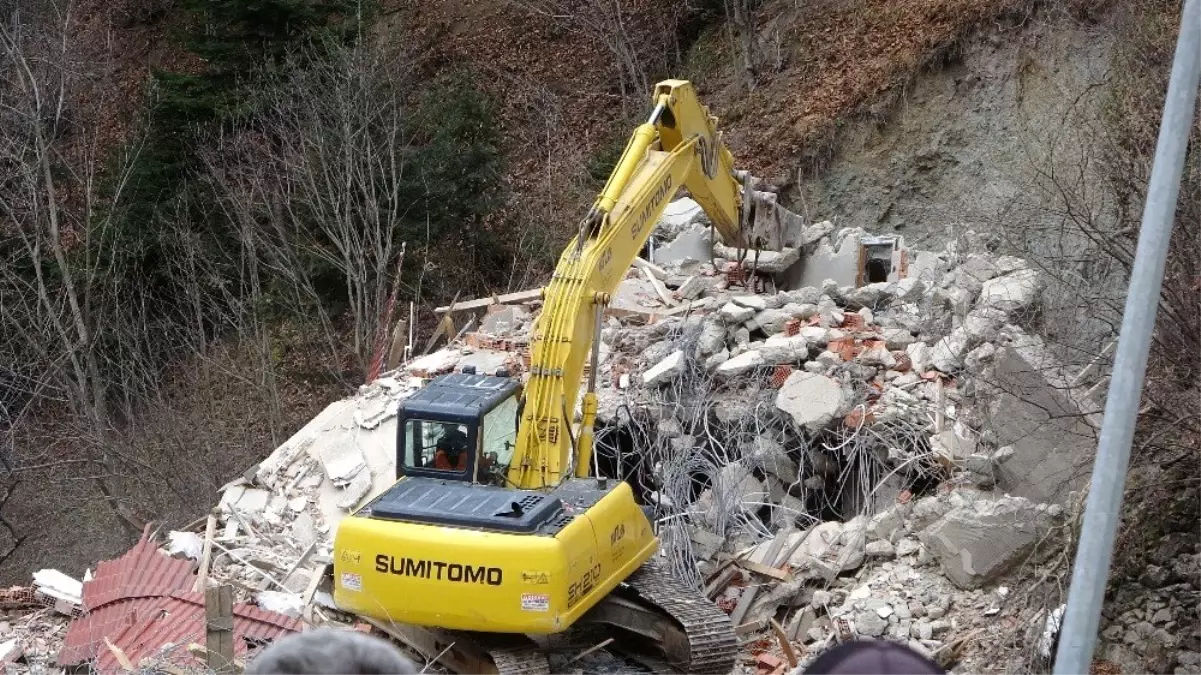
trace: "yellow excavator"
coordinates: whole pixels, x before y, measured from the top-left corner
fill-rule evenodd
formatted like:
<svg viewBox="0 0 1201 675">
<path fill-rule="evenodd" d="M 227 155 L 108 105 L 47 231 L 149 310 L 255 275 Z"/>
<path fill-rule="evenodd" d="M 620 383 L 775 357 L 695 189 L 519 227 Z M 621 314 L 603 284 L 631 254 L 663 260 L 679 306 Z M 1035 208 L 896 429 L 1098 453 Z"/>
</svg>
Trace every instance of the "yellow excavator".
<svg viewBox="0 0 1201 675">
<path fill-rule="evenodd" d="M 734 668 L 739 643 L 728 616 L 697 590 L 678 582 L 655 556 L 660 542 L 628 483 L 600 478 L 593 466 L 593 434 L 597 411 L 596 383 L 599 336 L 605 307 L 677 190 L 683 186 L 704 209 L 727 245 L 743 246 L 756 200 L 748 174 L 737 171 L 712 117 L 687 80 L 667 80 L 655 85 L 650 119 L 636 128 L 610 178 L 558 262 L 531 337 L 532 356 L 528 383 L 500 374 L 452 373 L 434 379 L 398 406 L 395 484 L 338 524 L 333 551 L 333 597 L 336 607 L 361 617 L 458 672 L 549 673 L 547 658 L 536 637 L 561 633 L 583 622 L 617 627 L 685 672 L 728 673 Z M 572 423 L 587 359 L 592 362 L 577 433 Z"/>
</svg>

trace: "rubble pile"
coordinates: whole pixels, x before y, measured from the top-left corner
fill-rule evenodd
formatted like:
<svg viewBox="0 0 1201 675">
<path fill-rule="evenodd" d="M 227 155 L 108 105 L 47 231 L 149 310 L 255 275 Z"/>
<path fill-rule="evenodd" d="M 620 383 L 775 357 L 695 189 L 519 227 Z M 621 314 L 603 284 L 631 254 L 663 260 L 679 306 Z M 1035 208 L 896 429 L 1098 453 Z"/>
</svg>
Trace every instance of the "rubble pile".
<svg viewBox="0 0 1201 675">
<path fill-rule="evenodd" d="M 703 214 L 692 200 L 677 200 L 661 223 L 653 253 L 634 264 L 608 306 L 599 344 L 597 461 L 602 473 L 627 479 L 654 512 L 666 559 L 729 614 L 747 650 L 745 669 L 767 675 L 799 668 L 829 645 L 857 636 L 899 640 L 958 670 L 993 669 L 972 646 L 1039 623 L 1049 609 L 1015 602 L 1006 578 L 1037 563 L 1065 530 L 1065 510 L 1088 476 L 1087 447 L 1095 430 L 1083 385 L 1064 372 L 1029 328 L 1038 322 L 1042 279 L 1026 262 L 957 241 L 940 252 L 909 251 L 899 242 L 820 222 L 793 234 L 783 251 L 745 251 L 714 244 Z M 356 397 L 334 403 L 258 465 L 225 487 L 212 515 L 189 532 L 171 533 L 163 554 L 193 560 L 208 582 L 233 585 L 237 599 L 312 625 L 355 620 L 337 612 L 320 583 L 338 521 L 395 482 L 396 405 L 431 378 L 454 370 L 525 377 L 530 366 L 529 335 L 541 301 L 534 292 L 481 303 L 478 328 L 362 387 Z M 1165 599 L 1162 607 L 1113 623 L 1113 642 L 1179 625 L 1181 603 Z M 18 640 L 28 656 L 54 633 L 52 620 Z M 1171 661 L 1190 668 L 1191 651 Z"/>
</svg>

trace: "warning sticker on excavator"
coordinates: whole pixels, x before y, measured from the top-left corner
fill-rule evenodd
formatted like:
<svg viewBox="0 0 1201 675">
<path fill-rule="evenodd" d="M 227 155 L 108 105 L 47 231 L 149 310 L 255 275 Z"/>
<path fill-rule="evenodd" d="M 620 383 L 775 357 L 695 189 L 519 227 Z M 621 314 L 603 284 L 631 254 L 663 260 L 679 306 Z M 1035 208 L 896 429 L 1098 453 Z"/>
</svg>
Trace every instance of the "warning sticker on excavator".
<svg viewBox="0 0 1201 675">
<path fill-rule="evenodd" d="M 350 573 L 341 573 L 341 581 L 343 588 L 349 591 L 362 592 L 362 578 L 360 574 Z"/>
<path fill-rule="evenodd" d="M 536 594 L 526 593 L 521 595 L 522 610 L 533 612 L 545 612 L 549 611 L 549 605 L 550 599 L 548 594 Z"/>
</svg>

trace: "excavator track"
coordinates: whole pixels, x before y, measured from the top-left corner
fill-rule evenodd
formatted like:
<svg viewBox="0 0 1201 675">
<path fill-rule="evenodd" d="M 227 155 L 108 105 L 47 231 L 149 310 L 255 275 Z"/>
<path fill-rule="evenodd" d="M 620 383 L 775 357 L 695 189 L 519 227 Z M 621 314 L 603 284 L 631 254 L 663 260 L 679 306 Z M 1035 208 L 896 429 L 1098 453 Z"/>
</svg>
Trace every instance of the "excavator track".
<svg viewBox="0 0 1201 675">
<path fill-rule="evenodd" d="M 486 653 L 494 665 L 497 675 L 550 675 L 550 666 L 546 653 L 542 651 L 539 645 L 525 636 L 472 634 L 471 636 Z"/>
<path fill-rule="evenodd" d="M 687 641 L 687 656 L 680 653 L 682 644 L 675 649 L 667 648 L 669 658 L 673 666 L 687 673 L 727 674 L 734 669 L 739 651 L 739 643 L 730 617 L 699 592 L 684 585 L 670 573 L 666 566 L 656 560 L 650 560 L 626 580 L 626 584 L 641 601 L 651 604 L 661 612 L 671 617 L 682 629 Z"/>
</svg>

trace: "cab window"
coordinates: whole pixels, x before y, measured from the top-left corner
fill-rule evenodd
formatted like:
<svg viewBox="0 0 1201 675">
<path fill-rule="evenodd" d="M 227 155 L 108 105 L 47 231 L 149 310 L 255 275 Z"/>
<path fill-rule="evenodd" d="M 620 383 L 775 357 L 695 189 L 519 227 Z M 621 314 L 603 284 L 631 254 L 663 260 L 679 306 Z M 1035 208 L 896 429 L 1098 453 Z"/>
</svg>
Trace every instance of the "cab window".
<svg viewBox="0 0 1201 675">
<path fill-rule="evenodd" d="M 504 474 L 512 460 L 516 442 L 518 398 L 513 395 L 484 416 L 483 423 L 483 439 L 482 450 L 484 459 L 481 463 L 481 474 L 479 479 L 483 482 L 490 482 L 484 472 L 493 474 L 493 477 L 502 482 Z"/>
<path fill-rule="evenodd" d="M 405 432 L 410 451 L 405 453 L 404 461 L 407 469 L 429 469 L 443 471 L 450 473 L 465 473 L 469 465 L 470 453 L 468 429 L 466 425 L 456 423 L 409 419 L 406 423 Z"/>
</svg>

